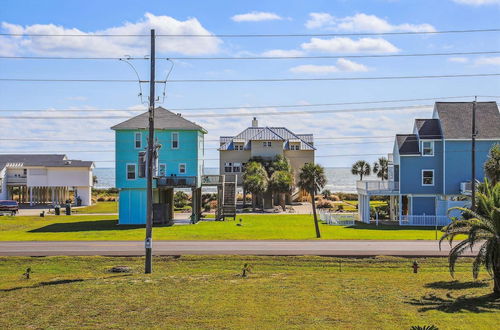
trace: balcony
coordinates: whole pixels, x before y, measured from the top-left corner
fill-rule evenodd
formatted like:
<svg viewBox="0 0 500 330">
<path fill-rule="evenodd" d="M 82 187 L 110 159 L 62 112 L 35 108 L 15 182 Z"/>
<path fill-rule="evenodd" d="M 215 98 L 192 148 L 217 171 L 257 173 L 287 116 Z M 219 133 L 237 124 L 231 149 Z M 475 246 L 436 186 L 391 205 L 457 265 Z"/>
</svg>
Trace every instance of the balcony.
<svg viewBox="0 0 500 330">
<path fill-rule="evenodd" d="M 23 175 L 19 175 L 21 176 L 7 176 L 7 184 L 10 185 L 20 184 L 25 185 L 27 182 L 27 176 Z"/>
<path fill-rule="evenodd" d="M 197 177 L 193 176 L 169 176 L 167 177 L 163 176 L 161 177 L 157 177 L 156 179 L 157 187 L 165 187 L 186 188 L 192 188 L 197 187 Z"/>
<path fill-rule="evenodd" d="M 201 179 L 201 182 L 203 186 L 214 186 L 223 185 L 224 181 L 224 176 L 222 175 L 203 175 Z"/>
<path fill-rule="evenodd" d="M 469 197 L 472 193 L 472 184 L 469 180 L 469 182 L 461 182 L 460 185 L 460 193 L 464 195 L 469 195 Z"/>
<path fill-rule="evenodd" d="M 359 194 L 372 195 L 393 195 L 399 193 L 399 182 L 391 181 L 368 180 L 366 181 L 357 181 L 356 186 Z"/>
</svg>

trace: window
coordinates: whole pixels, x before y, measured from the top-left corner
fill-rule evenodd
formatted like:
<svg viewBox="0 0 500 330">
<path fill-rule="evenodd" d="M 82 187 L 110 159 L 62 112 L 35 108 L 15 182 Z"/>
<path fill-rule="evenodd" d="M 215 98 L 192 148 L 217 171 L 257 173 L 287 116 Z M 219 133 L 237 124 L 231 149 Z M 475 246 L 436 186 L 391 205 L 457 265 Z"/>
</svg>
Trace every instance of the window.
<svg viewBox="0 0 500 330">
<path fill-rule="evenodd" d="M 130 180 L 135 180 L 136 178 L 136 165 L 134 164 L 127 164 L 126 171 L 127 169 L 127 179 Z"/>
<path fill-rule="evenodd" d="M 158 176 L 166 176 L 166 164 L 162 163 L 160 165 L 159 163 L 158 172 Z"/>
<path fill-rule="evenodd" d="M 233 163 L 233 172 L 236 173 L 240 173 L 241 171 L 241 163 Z"/>
<path fill-rule="evenodd" d="M 175 132 L 174 131 L 171 135 L 171 148 L 174 149 L 178 149 L 179 147 L 179 133 Z"/>
<path fill-rule="evenodd" d="M 234 149 L 235 150 L 243 150 L 243 144 L 235 144 Z"/>
<path fill-rule="evenodd" d="M 226 162 L 224 166 L 224 171 L 227 173 L 231 173 L 232 171 L 232 169 L 233 163 L 229 162 Z"/>
<path fill-rule="evenodd" d="M 264 141 L 263 143 L 263 147 L 271 147 L 272 145 L 271 141 Z"/>
<path fill-rule="evenodd" d="M 139 178 L 143 178 L 146 177 L 146 163 L 147 155 L 145 151 L 143 151 L 138 153 L 138 176 Z"/>
<path fill-rule="evenodd" d="M 295 144 L 291 144 L 290 147 L 291 150 L 300 150 L 300 144 L 294 143 Z"/>
<path fill-rule="evenodd" d="M 185 174 L 186 172 L 186 165 L 185 163 L 181 163 L 180 165 L 179 163 L 179 174 Z"/>
<path fill-rule="evenodd" d="M 142 136 L 140 132 L 136 132 L 135 135 L 135 147 L 136 149 L 140 149 L 142 146 Z"/>
<path fill-rule="evenodd" d="M 433 186 L 434 184 L 434 170 L 422 170 L 422 186 Z"/>
<path fill-rule="evenodd" d="M 425 156 L 434 156 L 434 141 L 422 141 L 422 155 Z"/>
</svg>

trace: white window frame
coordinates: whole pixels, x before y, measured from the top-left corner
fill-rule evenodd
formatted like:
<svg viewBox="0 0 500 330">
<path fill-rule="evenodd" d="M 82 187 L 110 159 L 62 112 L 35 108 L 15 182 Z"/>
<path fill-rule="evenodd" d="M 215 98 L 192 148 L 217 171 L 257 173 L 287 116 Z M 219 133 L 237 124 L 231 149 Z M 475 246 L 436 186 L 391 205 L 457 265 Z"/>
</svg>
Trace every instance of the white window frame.
<svg viewBox="0 0 500 330">
<path fill-rule="evenodd" d="M 137 164 L 133 163 L 127 163 L 126 166 L 126 177 L 127 181 L 132 181 L 137 179 Z M 129 178 L 128 173 L 129 175 L 129 166 L 133 166 L 134 168 L 134 177 L 133 179 Z"/>
<path fill-rule="evenodd" d="M 263 143 L 263 147 L 267 148 L 272 147 L 272 145 L 271 141 L 264 141 Z"/>
<path fill-rule="evenodd" d="M 141 149 L 142 147 L 142 133 L 140 132 L 135 132 L 134 135 L 134 145 L 135 149 Z M 137 146 L 137 142 L 139 142 L 139 146 Z M 139 140 L 138 138 L 139 136 Z"/>
<path fill-rule="evenodd" d="M 233 167 L 233 163 L 231 162 L 225 162 L 224 167 L 224 172 L 227 173 L 232 173 Z M 226 170 L 229 169 L 229 171 Z"/>
<path fill-rule="evenodd" d="M 171 135 L 171 149 L 176 150 L 180 148 L 180 137 L 179 132 L 172 132 Z M 176 147 L 174 147 L 174 141 L 178 142 Z M 178 136 L 177 137 L 176 140 L 174 140 L 174 135 Z"/>
<path fill-rule="evenodd" d="M 187 167 L 186 163 L 179 163 L 178 168 L 178 173 L 181 174 L 186 174 L 187 172 Z M 181 166 L 185 167 L 184 168 L 184 172 L 181 172 Z"/>
<path fill-rule="evenodd" d="M 435 145 L 434 141 L 427 141 L 423 140 L 425 141 L 421 141 L 421 145 L 422 153 L 421 151 L 422 156 L 426 157 L 430 157 L 434 156 L 435 152 Z M 425 154 L 424 151 L 424 144 L 426 143 L 430 143 L 430 147 L 432 152 L 431 154 Z"/>
<path fill-rule="evenodd" d="M 163 176 L 166 176 L 167 172 L 167 167 L 166 163 L 159 163 L 158 168 L 158 176 L 161 176 L 161 168 L 164 167 L 164 171 Z"/>
<path fill-rule="evenodd" d="M 242 164 L 238 162 L 234 162 L 236 163 L 233 163 L 232 172 L 235 173 L 241 173 L 242 169 Z"/>
<path fill-rule="evenodd" d="M 424 186 L 434 186 L 435 184 L 435 174 L 434 169 L 422 169 L 421 174 L 421 185 Z M 432 184 L 424 184 L 424 172 L 432 172 Z"/>
</svg>

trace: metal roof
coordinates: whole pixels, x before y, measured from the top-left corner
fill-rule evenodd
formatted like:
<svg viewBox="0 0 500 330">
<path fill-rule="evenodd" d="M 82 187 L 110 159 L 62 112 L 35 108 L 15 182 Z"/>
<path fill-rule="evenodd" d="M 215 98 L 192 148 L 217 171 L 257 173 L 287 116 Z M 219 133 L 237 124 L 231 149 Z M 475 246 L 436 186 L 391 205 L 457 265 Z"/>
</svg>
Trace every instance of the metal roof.
<svg viewBox="0 0 500 330">
<path fill-rule="evenodd" d="M 224 136 L 220 137 L 221 146 L 219 150 L 234 150 L 233 142 L 244 142 L 244 149 L 247 150 L 251 149 L 251 141 L 283 141 L 285 150 L 290 148 L 288 142 L 291 140 L 301 142 L 300 150 L 315 150 L 312 144 L 313 140 L 313 134 L 295 134 L 286 128 L 284 127 L 249 127 L 233 137 Z"/>
<path fill-rule="evenodd" d="M 472 110 L 473 102 L 435 102 L 435 112 L 440 120 L 442 132 L 445 139 L 471 139 L 472 125 Z M 477 139 L 500 139 L 500 113 L 496 102 L 477 102 L 476 111 L 476 126 L 478 134 Z"/>
<path fill-rule="evenodd" d="M 154 129 L 177 130 L 194 130 L 201 131 L 204 133 L 208 132 L 202 127 L 193 122 L 186 119 L 181 116 L 161 107 L 154 108 L 155 119 L 154 124 Z M 116 130 L 145 129 L 147 129 L 149 125 L 149 113 L 146 112 L 129 119 L 110 128 Z"/>
<path fill-rule="evenodd" d="M 72 160 L 67 159 L 66 155 L 62 154 L 2 154 L 0 157 L 0 169 L 5 167 L 9 164 L 14 164 L 17 166 L 15 167 L 24 166 L 22 167 L 31 166 L 58 167 L 93 167 L 94 163 L 92 161 Z"/>
</svg>

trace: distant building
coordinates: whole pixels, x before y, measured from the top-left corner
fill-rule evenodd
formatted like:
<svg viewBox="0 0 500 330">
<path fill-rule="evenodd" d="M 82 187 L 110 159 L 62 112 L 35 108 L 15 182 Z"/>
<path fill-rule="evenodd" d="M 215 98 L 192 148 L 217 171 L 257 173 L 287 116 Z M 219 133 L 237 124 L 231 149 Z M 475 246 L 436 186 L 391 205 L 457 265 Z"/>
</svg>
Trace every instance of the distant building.
<svg viewBox="0 0 500 330">
<path fill-rule="evenodd" d="M 264 159 L 271 160 L 275 158 L 279 155 L 286 157 L 290 162 L 296 182 L 301 168 L 307 163 L 314 163 L 315 148 L 314 145 L 313 134 L 297 134 L 284 127 L 260 127 L 256 118 L 254 118 L 251 126 L 235 136 L 221 136 L 219 152 L 220 158 L 220 175 L 234 174 L 237 178 L 237 184 L 241 186 L 243 183 L 243 169 L 246 163 L 253 157 L 259 157 Z"/>
<path fill-rule="evenodd" d="M 389 155 L 389 181 L 357 181 L 357 187 L 359 198 L 359 213 L 362 221 L 369 222 L 370 218 L 369 200 L 371 195 L 391 195 L 391 215 L 403 224 L 423 225 L 446 224 L 450 221 L 447 215 L 448 209 L 454 206 L 464 206 L 470 198 L 472 174 L 471 150 L 472 118 L 472 102 L 435 102 L 432 119 L 415 119 L 413 132 L 409 134 L 400 134 L 396 135 L 393 153 Z M 500 114 L 496 102 L 477 102 L 476 113 L 476 180 L 484 180 L 483 164 L 487 159 L 490 148 L 496 143 L 500 143 Z"/>
<path fill-rule="evenodd" d="M 91 205 L 91 191 L 93 184 L 93 171 L 94 165 L 92 161 L 71 160 L 62 154 L 5 154 L 0 156 L 0 200 L 11 199 L 16 195 L 18 202 L 32 205 L 37 204 L 59 204 L 64 203 L 69 197 L 70 190 L 74 193 L 75 199 L 79 197 L 82 205 Z"/>
<path fill-rule="evenodd" d="M 155 110 L 155 140 L 161 147 L 158 151 L 158 158 L 155 165 L 154 196 L 153 206 L 154 216 L 154 222 L 160 224 L 171 224 L 173 220 L 173 192 L 175 188 L 191 188 L 193 195 L 193 217 L 199 218 L 202 206 L 198 204 L 201 197 L 201 177 L 203 173 L 204 143 L 204 136 L 207 132 L 204 128 L 182 117 L 158 106 Z M 115 132 L 116 146 L 116 186 L 119 190 L 119 224 L 146 224 L 146 165 L 148 137 L 148 111 L 112 127 Z"/>
</svg>

